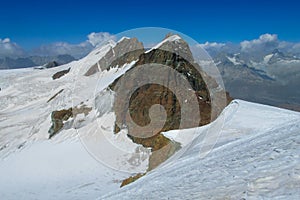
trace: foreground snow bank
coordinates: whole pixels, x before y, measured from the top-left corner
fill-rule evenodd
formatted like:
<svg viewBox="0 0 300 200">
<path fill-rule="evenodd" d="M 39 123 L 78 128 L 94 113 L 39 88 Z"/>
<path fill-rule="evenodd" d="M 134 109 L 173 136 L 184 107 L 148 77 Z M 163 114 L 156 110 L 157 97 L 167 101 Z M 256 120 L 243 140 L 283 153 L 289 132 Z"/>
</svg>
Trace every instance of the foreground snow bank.
<svg viewBox="0 0 300 200">
<path fill-rule="evenodd" d="M 146 199 L 243 199 L 299 199 L 300 197 L 300 125 L 300 113 L 238 100 L 233 102 L 229 107 L 235 105 L 237 110 L 226 116 L 224 128 L 221 132 L 221 136 L 212 152 L 202 159 L 199 156 L 200 143 L 198 142 L 192 145 L 190 149 L 180 158 L 160 167 L 133 183 L 121 189 L 98 199 L 141 199 L 142 197 Z"/>
<path fill-rule="evenodd" d="M 199 152 L 201 145 L 201 140 L 196 140 L 185 152 L 182 156 L 157 168 L 135 182 L 123 188 L 119 188 L 121 181 L 129 176 L 129 174 L 110 169 L 93 159 L 84 148 L 77 137 L 62 140 L 63 136 L 73 134 L 71 130 L 54 140 L 32 142 L 23 148 L 0 159 L 0 194 L 3 199 L 126 199 L 203 199 L 211 198 L 216 199 L 256 199 L 260 198 L 275 199 L 300 199 L 299 189 L 300 185 L 300 113 L 262 105 L 236 100 L 225 109 L 225 123 L 214 149 L 200 160 Z M 169 137 L 179 138 L 183 137 L 174 137 L 174 133 L 179 134 L 193 132 L 201 136 L 210 125 L 190 130 L 171 131 L 166 133 Z"/>
</svg>

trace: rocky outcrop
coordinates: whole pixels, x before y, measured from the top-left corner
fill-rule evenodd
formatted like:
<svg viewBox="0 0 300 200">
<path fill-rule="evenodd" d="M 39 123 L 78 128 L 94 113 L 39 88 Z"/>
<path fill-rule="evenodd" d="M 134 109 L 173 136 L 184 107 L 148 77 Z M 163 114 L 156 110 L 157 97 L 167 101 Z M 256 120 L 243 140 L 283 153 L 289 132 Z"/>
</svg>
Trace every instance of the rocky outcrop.
<svg viewBox="0 0 300 200">
<path fill-rule="evenodd" d="M 71 118 L 75 118 L 78 114 L 84 114 L 85 116 L 89 114 L 89 112 L 93 109 L 90 107 L 85 106 L 87 105 L 82 104 L 82 105 L 72 108 L 54 111 L 52 112 L 51 117 L 52 125 L 49 130 L 48 132 L 49 134 L 49 139 L 50 139 L 58 133 L 64 126 L 64 122 L 65 122 Z"/>
<path fill-rule="evenodd" d="M 180 128 L 181 115 L 181 107 L 175 94 L 167 87 L 157 84 L 148 84 L 140 87 L 130 96 L 125 97 L 125 99 L 130 99 L 128 107 L 130 115 L 135 124 L 144 127 L 150 123 L 149 110 L 152 105 L 159 104 L 165 108 L 167 118 L 162 129 L 152 130 L 153 136 L 147 137 L 140 132 L 140 137 L 129 131 L 128 136 L 132 141 L 145 147 L 151 148 L 152 152 L 150 157 L 148 170 L 152 170 L 171 156 L 180 148 L 179 144 L 167 138 L 160 133 L 162 132 Z M 187 43 L 178 37 L 170 36 L 175 38 L 162 44 L 158 47 L 141 54 L 135 64 L 124 76 L 128 76 L 124 79 L 120 78 L 110 85 L 110 88 L 118 93 L 118 85 L 125 85 L 125 88 L 132 88 L 136 85 L 139 85 L 138 80 L 147 80 L 150 74 L 141 74 L 137 75 L 131 72 L 145 64 L 161 64 L 169 67 L 175 70 L 185 77 L 193 89 L 187 96 L 187 101 L 192 94 L 197 96 L 201 119 L 198 124 L 198 126 L 204 125 L 210 122 L 212 118 L 211 107 L 211 102 L 209 90 L 202 75 L 207 76 L 204 72 L 199 74 L 199 66 L 194 62 L 192 54 Z M 116 122 L 115 129 L 116 133 L 123 127 L 131 127 L 131 124 L 126 124 L 126 118 L 127 110 L 120 108 L 123 104 L 124 99 L 115 98 L 114 110 L 121 111 L 116 113 Z M 176 83 L 179 89 L 183 81 L 176 76 L 174 77 L 164 77 L 168 80 L 175 80 L 172 84 Z M 216 87 L 219 85 L 210 77 L 205 77 L 209 82 Z M 124 181 L 127 182 L 130 180 L 135 180 L 134 176 Z M 195 126 L 188 126 L 183 128 L 190 128 Z M 157 74 L 161 73 L 158 68 Z M 134 130 L 136 133 L 140 130 Z M 160 116 L 154 116 L 158 118 Z"/>
<path fill-rule="evenodd" d="M 60 71 L 54 74 L 52 77 L 53 80 L 58 79 L 65 75 L 65 74 L 69 73 L 69 72 L 71 68 L 68 68 L 68 69 Z"/>
<path fill-rule="evenodd" d="M 72 108 L 68 108 L 70 109 L 66 109 L 55 111 L 52 112 L 51 117 L 52 125 L 48 132 L 49 134 L 49 139 L 53 137 L 55 135 L 63 128 L 64 122 L 65 121 L 74 116 L 73 115 Z"/>
<path fill-rule="evenodd" d="M 117 45 L 109 50 L 104 57 L 101 58 L 96 64 L 89 68 L 87 72 L 86 71 L 85 76 L 90 76 L 98 72 L 99 72 L 99 67 L 102 71 L 104 70 L 108 70 L 113 67 L 119 66 L 123 66 L 125 63 L 129 63 L 133 61 L 138 59 L 140 55 L 144 52 L 144 48 L 142 43 L 140 42 L 135 38 L 130 39 L 128 38 L 123 38 Z"/>
<path fill-rule="evenodd" d="M 138 173 L 137 175 L 133 176 L 130 177 L 122 181 L 122 183 L 120 187 L 122 187 L 131 183 L 135 181 L 145 175 L 145 173 Z"/>
<path fill-rule="evenodd" d="M 127 96 L 130 100 L 129 107 L 132 119 L 136 120 L 139 125 L 144 126 L 149 123 L 149 108 L 155 104 L 161 104 L 165 109 L 168 116 L 167 121 L 164 127 L 161 131 L 166 131 L 179 128 L 180 116 L 180 105 L 172 91 L 166 87 L 156 84 L 151 84 L 140 87 L 136 90 L 131 97 Z M 199 125 L 203 125 L 209 123 L 211 118 L 210 113 L 210 96 L 206 85 L 201 75 L 190 62 L 177 54 L 172 52 L 159 49 L 154 49 L 149 52 L 141 54 L 138 61 L 132 68 L 137 68 L 143 64 L 150 63 L 162 64 L 170 67 L 174 69 L 185 76 L 196 93 L 201 99 L 199 97 L 199 106 L 201 110 L 201 121 L 199 121 Z M 129 88 L 138 83 L 135 83 L 136 79 L 132 73 L 132 77 L 126 78 L 126 82 L 119 84 L 128 85 Z M 122 123 L 125 118 L 125 109 L 123 113 L 117 113 L 117 120 Z M 115 90 L 115 86 L 118 80 L 111 84 L 111 89 Z M 147 79 L 148 74 L 145 74 L 144 77 L 139 77 L 139 79 Z M 174 81 L 180 86 L 181 84 L 180 79 Z M 177 79 L 177 77 L 166 77 L 166 79 Z M 186 57 L 192 57 L 189 52 Z M 114 105 L 120 105 L 118 101 Z M 157 71 L 157 75 L 161 72 Z M 187 129 L 191 127 L 183 127 Z M 195 95 L 193 92 L 191 95 Z"/>
</svg>

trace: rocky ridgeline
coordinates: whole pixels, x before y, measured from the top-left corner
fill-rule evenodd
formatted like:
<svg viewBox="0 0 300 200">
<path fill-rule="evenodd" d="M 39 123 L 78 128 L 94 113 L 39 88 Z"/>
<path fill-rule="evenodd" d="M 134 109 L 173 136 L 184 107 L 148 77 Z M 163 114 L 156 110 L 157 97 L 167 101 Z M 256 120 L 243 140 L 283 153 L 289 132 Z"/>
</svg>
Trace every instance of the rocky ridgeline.
<svg viewBox="0 0 300 200">
<path fill-rule="evenodd" d="M 135 130 L 129 130 L 128 137 L 134 142 L 148 148 L 151 148 L 152 152 L 150 157 L 148 170 L 152 170 L 171 156 L 180 148 L 179 144 L 163 136 L 161 132 L 177 129 L 180 127 L 181 109 L 179 102 L 174 93 L 167 87 L 157 84 L 148 84 L 138 88 L 131 96 L 124 99 L 130 99 L 129 104 L 129 112 L 135 124 L 144 127 L 150 123 L 149 110 L 152 105 L 159 104 L 163 106 L 167 114 L 167 119 L 162 129 L 154 130 L 149 130 L 154 134 L 150 137 L 146 137 L 139 129 Z M 116 80 L 110 87 L 113 91 L 118 91 L 117 85 L 121 85 L 127 87 L 129 91 L 134 85 L 139 84 L 137 80 L 147 80 L 149 75 L 144 73 L 137 75 L 130 72 L 146 64 L 159 64 L 164 65 L 176 70 L 179 74 L 184 75 L 192 87 L 194 91 L 190 91 L 190 96 L 196 95 L 198 97 L 198 103 L 201 114 L 201 119 L 198 124 L 199 126 L 207 124 L 212 120 L 210 93 L 207 86 L 202 76 L 197 69 L 192 54 L 187 43 L 179 37 L 179 39 L 167 41 L 157 48 L 152 49 L 146 52 L 139 51 L 136 55 L 140 54 L 134 66 L 126 73 L 122 76 L 129 76 L 124 79 L 120 78 Z M 124 100 L 116 98 L 114 105 L 114 110 L 121 111 L 116 113 L 115 133 L 117 134 L 122 127 L 131 127 L 131 125 L 126 123 L 126 110 L 119 107 Z M 167 82 L 173 79 L 175 84 L 180 88 L 181 80 L 177 77 L 166 77 Z M 135 180 L 141 176 L 141 173 L 128 179 L 124 180 L 122 186 Z M 117 64 L 121 61 L 128 60 L 126 54 L 115 61 Z M 214 82 L 210 77 L 207 80 Z M 184 128 L 190 128 L 193 126 L 181 127 Z M 153 116 L 158 119 L 161 116 Z M 137 136 L 136 133 L 140 134 L 141 137 Z M 155 73 L 160 74 L 159 70 Z M 186 97 L 188 102 L 189 96 Z M 110 67 L 114 67 L 113 63 Z M 180 93 L 182 91 L 175 91 Z M 121 83 L 118 81 L 124 81 Z"/>
<path fill-rule="evenodd" d="M 131 127 L 131 124 L 127 124 L 126 116 L 127 110 L 122 108 L 124 101 L 128 101 L 128 107 L 130 115 L 133 120 L 142 129 L 128 129 L 128 137 L 135 143 L 140 144 L 147 148 L 151 148 L 152 153 L 149 159 L 148 171 L 152 170 L 170 157 L 180 148 L 180 144 L 173 141 L 164 136 L 161 132 L 182 128 L 191 128 L 195 126 L 188 123 L 185 127 L 180 127 L 181 119 L 181 106 L 175 94 L 181 93 L 180 89 L 182 84 L 182 79 L 178 77 L 183 75 L 191 86 L 193 90 L 187 92 L 186 99 L 187 103 L 191 97 L 196 95 L 200 113 L 200 119 L 196 126 L 208 124 L 217 117 L 212 112 L 212 103 L 209 88 L 208 90 L 207 82 L 217 89 L 218 84 L 203 71 L 199 72 L 200 67 L 194 60 L 188 44 L 177 35 L 167 35 L 164 41 L 158 47 L 145 51 L 143 44 L 135 38 L 124 38 L 108 51 L 105 56 L 87 70 L 84 76 L 90 76 L 104 70 L 109 70 L 112 68 L 121 67 L 134 61 L 134 65 L 123 75 L 114 81 L 107 89 L 114 91 L 118 97 L 118 86 L 122 85 L 126 89 L 121 93 L 125 94 L 125 99 L 115 98 L 113 109 L 115 113 L 116 119 L 114 131 L 116 135 L 124 127 Z M 148 80 L 151 74 L 144 73 L 136 75 L 133 70 L 140 69 L 146 64 L 161 65 L 169 67 L 177 71 L 178 75 L 165 77 L 168 85 L 152 84 L 141 85 L 131 95 L 128 91 L 134 87 L 140 85 L 139 80 Z M 151 131 L 152 135 L 148 136 L 141 130 L 151 122 L 149 115 L 150 108 L 155 104 L 159 104 L 165 109 L 167 117 L 165 121 L 158 121 L 164 123 L 163 127 L 147 131 Z M 49 131 L 50 137 L 56 134 L 63 128 L 64 122 L 74 117 L 74 108 L 56 111 L 52 112 L 52 120 L 53 124 Z M 138 174 L 123 181 L 122 186 L 127 184 L 135 180 L 145 174 Z M 168 84 L 175 84 L 176 91 L 171 91 Z M 59 78 L 65 74 L 65 70 L 57 74 L 55 78 Z M 225 107 L 221 104 L 216 106 L 221 110 Z M 156 72 L 158 74 L 163 73 L 158 68 Z M 161 116 L 151 116 L 159 120 Z M 190 113 L 195 112 L 192 110 L 186 110 Z M 173 38 L 168 40 L 169 36 Z"/>
</svg>

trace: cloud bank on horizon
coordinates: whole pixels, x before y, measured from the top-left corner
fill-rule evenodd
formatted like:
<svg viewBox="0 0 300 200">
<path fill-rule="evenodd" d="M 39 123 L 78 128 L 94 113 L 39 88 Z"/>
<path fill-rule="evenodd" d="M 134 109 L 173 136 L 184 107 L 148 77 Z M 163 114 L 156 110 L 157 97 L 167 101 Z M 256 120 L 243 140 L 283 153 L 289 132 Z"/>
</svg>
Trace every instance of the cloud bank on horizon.
<svg viewBox="0 0 300 200">
<path fill-rule="evenodd" d="M 208 42 L 199 45 L 209 52 L 212 53 L 223 51 L 234 53 L 240 52 L 245 53 L 251 53 L 258 54 L 262 52 L 270 52 L 274 50 L 275 49 L 277 49 L 284 52 L 295 54 L 300 54 L 300 43 L 296 43 L 279 40 L 277 34 L 271 34 L 267 33 L 259 36 L 259 38 L 251 40 L 245 40 L 237 44 L 231 43 L 230 42 L 224 43 Z"/>
<path fill-rule="evenodd" d="M 68 54 L 76 58 L 79 58 L 89 53 L 92 49 L 106 41 L 110 39 L 114 40 L 115 36 L 107 32 L 101 32 L 97 33 L 93 32 L 87 35 L 87 40 L 77 44 L 72 44 L 65 42 L 57 42 L 45 45 L 41 45 L 40 47 L 33 49 L 29 51 L 26 51 L 21 47 L 17 44 L 13 42 L 8 38 L 2 39 L 0 37 L 0 58 L 7 57 L 13 57 L 11 58 L 30 56 L 34 55 L 43 56 L 54 56 Z"/>
<path fill-rule="evenodd" d="M 19 57 L 25 54 L 24 50 L 19 46 L 15 43 L 10 40 L 11 39 L 7 38 L 1 39 L 0 37 L 0 57 Z"/>
<path fill-rule="evenodd" d="M 0 39 L 0 58 L 8 57 L 15 58 L 35 55 L 42 56 L 55 56 L 59 55 L 68 54 L 76 58 L 82 57 L 89 53 L 92 49 L 106 41 L 110 39 L 115 40 L 116 38 L 114 35 L 107 32 L 99 32 L 97 33 L 93 32 L 87 35 L 87 40 L 76 44 L 71 44 L 67 42 L 57 42 L 41 46 L 30 51 L 26 51 L 20 46 L 8 38 Z M 298 43 L 291 42 L 279 40 L 277 34 L 266 33 L 261 35 L 256 39 L 250 40 L 244 40 L 239 43 L 225 42 L 227 43 L 207 42 L 199 45 L 213 55 L 217 54 L 219 52 L 224 51 L 232 53 L 236 53 L 240 52 L 247 53 L 252 53 L 257 54 L 261 52 L 270 52 L 276 49 L 284 52 L 291 53 L 296 55 L 300 55 L 300 42 Z"/>
</svg>

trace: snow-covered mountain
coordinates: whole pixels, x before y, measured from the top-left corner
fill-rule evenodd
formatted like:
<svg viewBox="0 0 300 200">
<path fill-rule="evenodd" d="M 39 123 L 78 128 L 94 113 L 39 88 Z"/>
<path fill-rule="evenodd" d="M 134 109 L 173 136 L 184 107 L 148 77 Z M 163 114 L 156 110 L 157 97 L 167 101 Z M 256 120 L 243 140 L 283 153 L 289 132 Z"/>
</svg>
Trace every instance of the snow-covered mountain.
<svg viewBox="0 0 300 200">
<path fill-rule="evenodd" d="M 299 129 L 300 113 L 238 100 L 231 102 L 214 122 L 201 127 L 177 130 L 178 105 L 168 90 L 163 89 L 165 100 L 150 91 L 162 91 L 152 86 L 141 89 L 135 96 L 131 109 L 135 110 L 141 106 L 134 104 L 142 102 L 144 107 L 149 106 L 147 101 L 165 103 L 167 113 L 173 117 L 155 138 L 141 140 L 129 135 L 128 130 L 122 120 L 124 113 L 117 113 L 114 101 L 121 105 L 116 96 L 118 86 L 117 81 L 145 63 L 157 62 L 172 66 L 176 62 L 176 67 L 197 90 L 199 106 L 204 110 L 198 124 L 207 124 L 210 116 L 211 102 L 202 78 L 208 78 L 214 91 L 219 92 L 221 88 L 205 74 L 198 77 L 189 62 L 192 58 L 188 45 L 177 35 L 170 35 L 147 52 L 136 38 L 123 38 L 117 42 L 111 40 L 94 50 L 84 58 L 58 67 L 40 70 L 32 68 L 9 70 L 2 70 L 0 76 L 0 194 L 3 199 L 126 199 L 182 199 L 231 198 L 238 199 L 250 197 L 283 198 L 299 198 Z M 199 154 L 210 144 L 203 144 L 203 138 L 214 141 L 216 135 L 207 136 L 208 130 L 220 130 L 221 132 L 214 149 L 203 157 Z M 121 188 L 119 187 L 128 177 L 146 173 L 143 177 Z M 167 150 L 158 156 L 153 149 L 160 150 L 162 145 L 168 146 Z M 146 115 L 137 110 L 133 116 L 140 120 Z M 125 86 L 132 86 L 135 79 L 126 79 Z M 183 57 L 167 52 L 169 48 L 176 50 Z M 145 100 L 140 94 L 151 94 Z M 241 62 L 230 57 L 228 62 Z M 187 94 L 184 103 L 190 100 Z M 251 72 L 250 67 L 245 73 Z"/>
<path fill-rule="evenodd" d="M 230 50 L 226 49 L 213 54 L 213 58 L 222 75 L 226 89 L 230 92 L 233 97 L 266 104 L 287 108 L 292 108 L 294 105 L 294 109 L 299 110 L 300 108 L 300 94 L 298 89 L 300 77 L 300 59 L 297 55 L 285 52 L 275 49 L 272 51 L 250 52 L 236 51 L 233 54 Z"/>
</svg>

